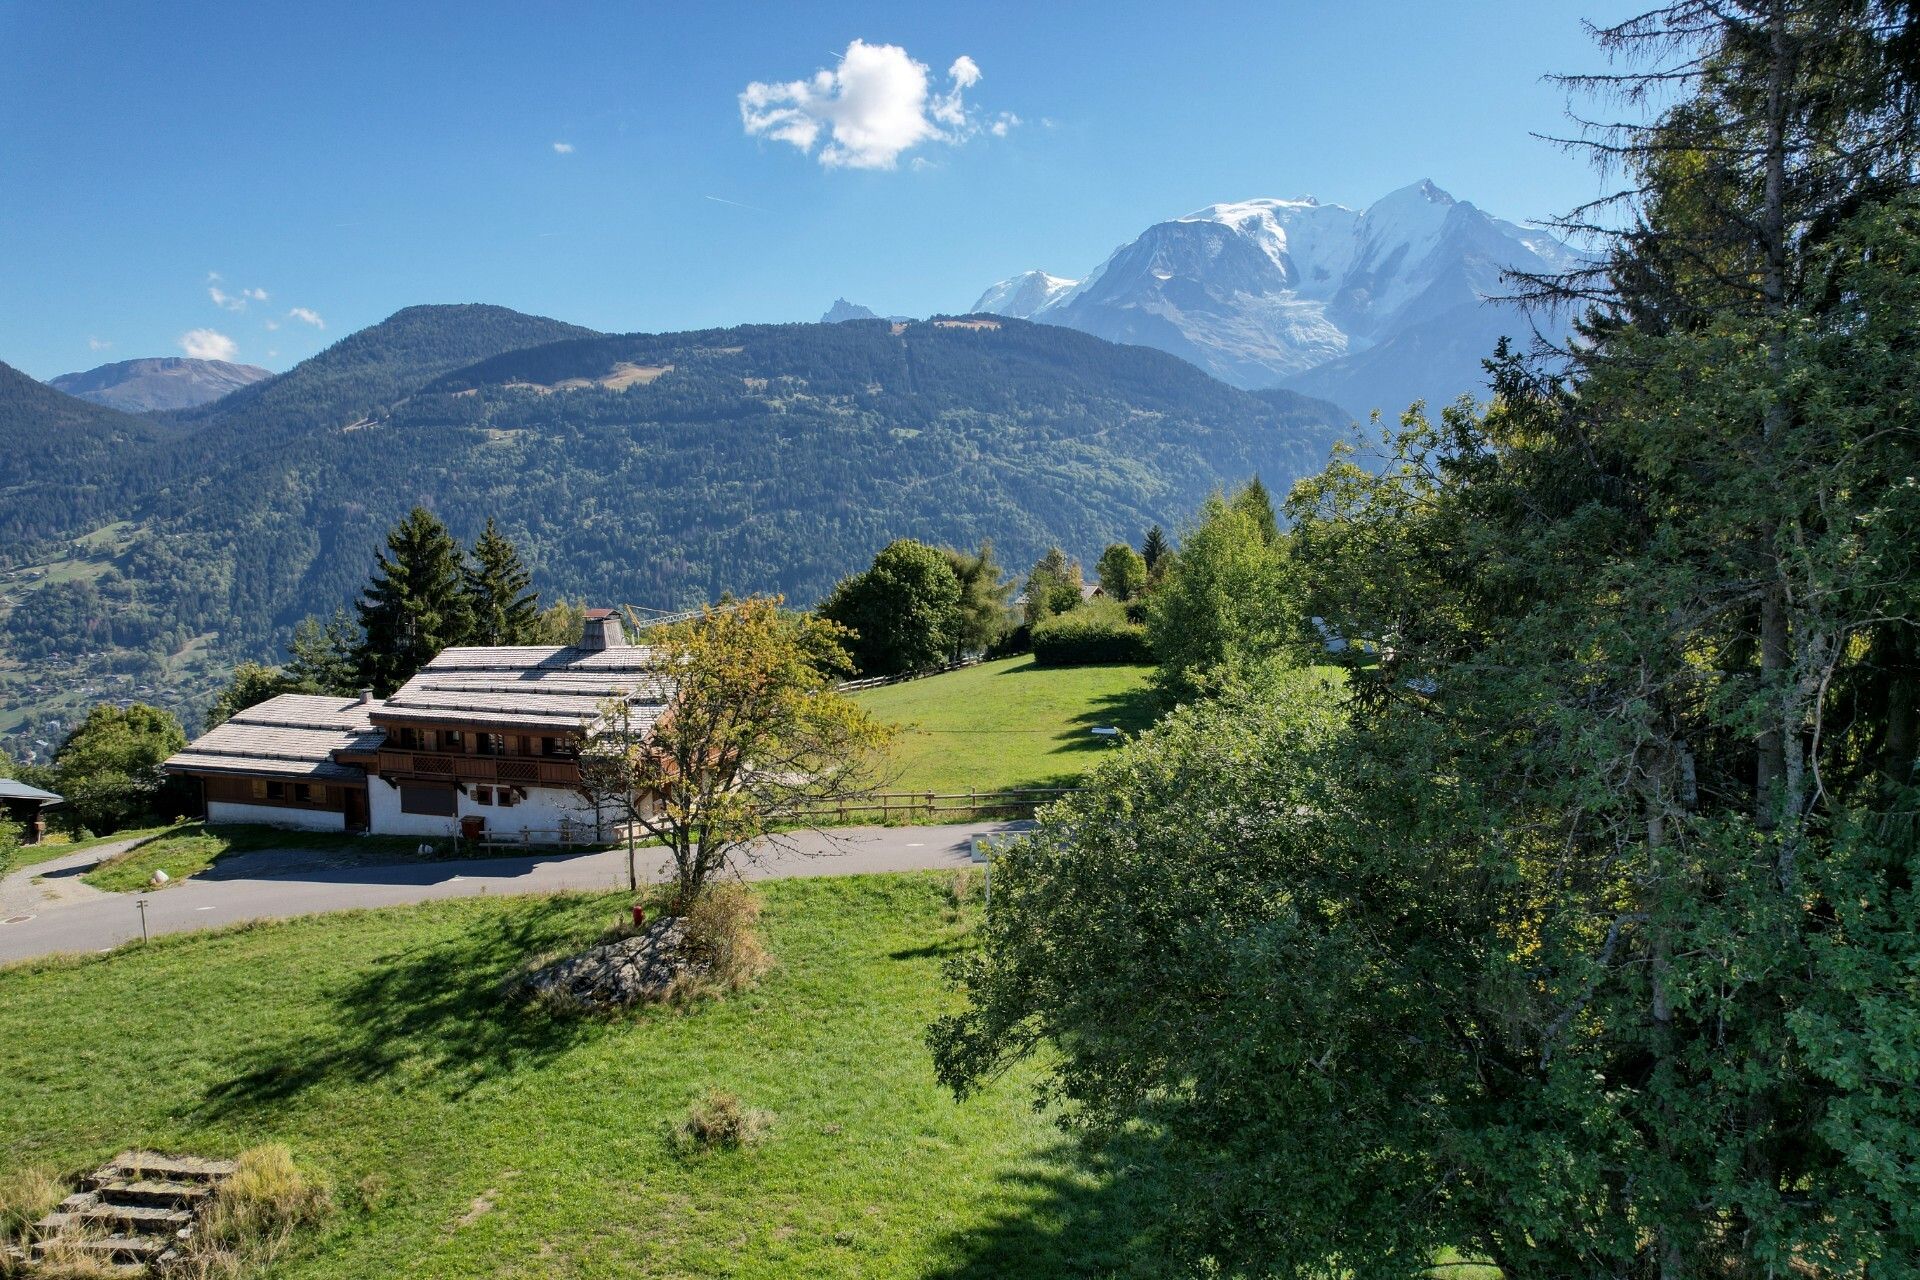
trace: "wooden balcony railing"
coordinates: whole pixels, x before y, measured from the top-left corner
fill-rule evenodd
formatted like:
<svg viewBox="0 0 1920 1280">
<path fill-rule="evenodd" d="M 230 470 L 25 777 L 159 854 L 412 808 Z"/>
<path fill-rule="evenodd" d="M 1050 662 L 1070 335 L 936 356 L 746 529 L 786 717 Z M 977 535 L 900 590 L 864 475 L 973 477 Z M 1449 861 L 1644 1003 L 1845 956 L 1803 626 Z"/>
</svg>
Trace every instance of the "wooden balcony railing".
<svg viewBox="0 0 1920 1280">
<path fill-rule="evenodd" d="M 488 784 L 557 786 L 570 788 L 579 786 L 579 771 L 575 760 L 562 758 L 466 755 L 382 748 L 378 753 L 376 770 L 383 777 L 437 778 L 452 781 Z"/>
</svg>

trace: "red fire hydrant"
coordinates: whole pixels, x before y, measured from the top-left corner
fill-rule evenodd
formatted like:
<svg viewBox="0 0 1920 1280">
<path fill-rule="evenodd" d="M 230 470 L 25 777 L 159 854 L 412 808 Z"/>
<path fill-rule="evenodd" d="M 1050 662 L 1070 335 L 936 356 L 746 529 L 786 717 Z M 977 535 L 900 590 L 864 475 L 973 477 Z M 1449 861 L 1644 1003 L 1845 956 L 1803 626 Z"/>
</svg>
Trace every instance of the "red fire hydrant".
<svg viewBox="0 0 1920 1280">
<path fill-rule="evenodd" d="M 637 929 L 644 927 L 646 918 L 644 904 L 635 902 L 631 909 L 633 926 Z"/>
</svg>

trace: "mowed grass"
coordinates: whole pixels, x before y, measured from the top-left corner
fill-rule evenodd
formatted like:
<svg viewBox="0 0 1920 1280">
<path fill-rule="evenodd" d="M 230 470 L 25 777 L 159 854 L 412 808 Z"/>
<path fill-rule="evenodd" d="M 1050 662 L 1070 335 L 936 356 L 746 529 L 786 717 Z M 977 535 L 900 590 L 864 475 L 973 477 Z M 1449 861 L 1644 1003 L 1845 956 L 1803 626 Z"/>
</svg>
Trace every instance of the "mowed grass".
<svg viewBox="0 0 1920 1280">
<path fill-rule="evenodd" d="M 1115 739 L 1093 735 L 1095 726 L 1113 726 L 1132 733 L 1147 728 L 1156 716 L 1148 680 L 1154 668 L 1143 666 L 1042 667 L 1029 656 L 988 662 L 953 672 L 860 692 L 856 698 L 875 716 L 901 728 L 892 748 L 885 790 L 948 794 L 1027 787 L 1072 786 L 1114 746 Z"/>
<path fill-rule="evenodd" d="M 950 1003 L 940 965 L 967 947 L 979 896 L 955 911 L 946 874 L 784 880 L 766 885 L 763 930 L 778 966 L 755 990 L 683 1014 L 655 1010 L 609 1021 L 559 1021 L 502 998 L 501 982 L 530 956 L 584 944 L 625 908 L 624 896 L 480 898 L 171 937 L 108 955 L 0 971 L 0 1175 L 34 1167 L 73 1174 L 131 1146 L 222 1156 L 264 1142 L 282 1142 L 332 1183 L 340 1210 L 268 1274 L 275 1277 L 1007 1277 L 1144 1274 L 1133 1232 L 1150 1189 L 1083 1163 L 1031 1103 L 1030 1078 L 1020 1073 L 961 1105 L 936 1086 L 922 1032 Z M 771 1135 L 751 1150 L 676 1155 L 669 1130 L 710 1087 L 774 1113 Z"/>
</svg>

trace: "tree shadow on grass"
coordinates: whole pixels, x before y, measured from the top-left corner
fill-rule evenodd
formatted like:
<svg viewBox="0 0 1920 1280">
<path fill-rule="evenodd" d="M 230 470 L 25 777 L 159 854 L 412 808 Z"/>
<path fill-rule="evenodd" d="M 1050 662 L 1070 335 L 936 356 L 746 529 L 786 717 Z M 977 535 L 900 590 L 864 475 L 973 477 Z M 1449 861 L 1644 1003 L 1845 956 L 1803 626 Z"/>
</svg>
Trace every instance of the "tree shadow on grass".
<svg viewBox="0 0 1920 1280">
<path fill-rule="evenodd" d="M 455 934 L 381 957 L 326 998 L 333 1007 L 324 1033 L 251 1052 L 244 1072 L 208 1088 L 200 1107 L 218 1116 L 278 1106 L 323 1086 L 384 1080 L 423 1084 L 457 1099 L 490 1079 L 543 1063 L 595 1033 L 592 1020 L 562 1017 L 518 999 L 507 989 L 510 979 L 536 957 L 585 945 L 592 931 L 581 919 L 578 899 L 556 898 L 519 905 L 512 912 L 480 914 Z"/>
<path fill-rule="evenodd" d="M 1152 1238 L 1160 1187 L 1156 1147 L 1144 1136 L 1128 1135 L 1112 1141 L 1096 1154 L 1065 1137 L 999 1177 L 1006 1203 L 993 1218 L 943 1240 L 943 1250 L 953 1261 L 928 1273 L 928 1280 L 1012 1280 L 1060 1277 L 1124 1277 L 1134 1280 L 1185 1274 L 1165 1263 Z"/>
<path fill-rule="evenodd" d="M 1060 772 L 1019 782 L 1017 787 L 1076 787 L 1084 780 L 1084 771 L 1097 763 L 1104 754 L 1118 749 L 1125 739 L 1150 727 L 1166 709 L 1160 692 L 1150 685 L 1098 695 L 1082 712 L 1074 716 L 1068 727 L 1053 737 L 1049 755 L 1073 766 Z M 1100 726 L 1121 729 L 1122 735 L 1103 735 L 1092 732 Z M 1004 673 L 1009 676 L 1020 674 L 1018 670 Z"/>
</svg>

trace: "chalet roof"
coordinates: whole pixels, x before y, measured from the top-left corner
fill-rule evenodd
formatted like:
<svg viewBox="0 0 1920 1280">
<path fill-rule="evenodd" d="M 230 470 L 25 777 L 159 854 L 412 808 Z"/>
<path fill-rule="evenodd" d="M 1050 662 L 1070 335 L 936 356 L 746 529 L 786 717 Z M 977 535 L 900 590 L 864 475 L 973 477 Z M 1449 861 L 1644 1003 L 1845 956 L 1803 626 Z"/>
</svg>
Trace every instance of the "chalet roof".
<svg viewBox="0 0 1920 1280">
<path fill-rule="evenodd" d="M 646 647 L 618 645 L 603 649 L 572 647 L 479 647 L 446 649 L 372 713 L 379 725 L 423 724 L 460 725 L 551 734 L 575 730 L 597 719 L 604 704 L 615 695 L 627 695 L 655 719 L 667 701 L 668 687 L 652 670 L 653 652 Z"/>
<path fill-rule="evenodd" d="M 57 794 L 34 787 L 14 779 L 0 778 L 0 800 L 37 800 L 44 806 L 63 803 L 64 798 Z"/>
<path fill-rule="evenodd" d="M 201 736 L 162 764 L 168 772 L 268 775 L 320 781 L 356 782 L 364 779 L 364 771 L 334 761 L 334 751 L 368 751 L 377 747 L 385 735 L 371 724 L 370 715 L 379 705 L 336 696 L 283 694 L 239 713 Z"/>
</svg>

